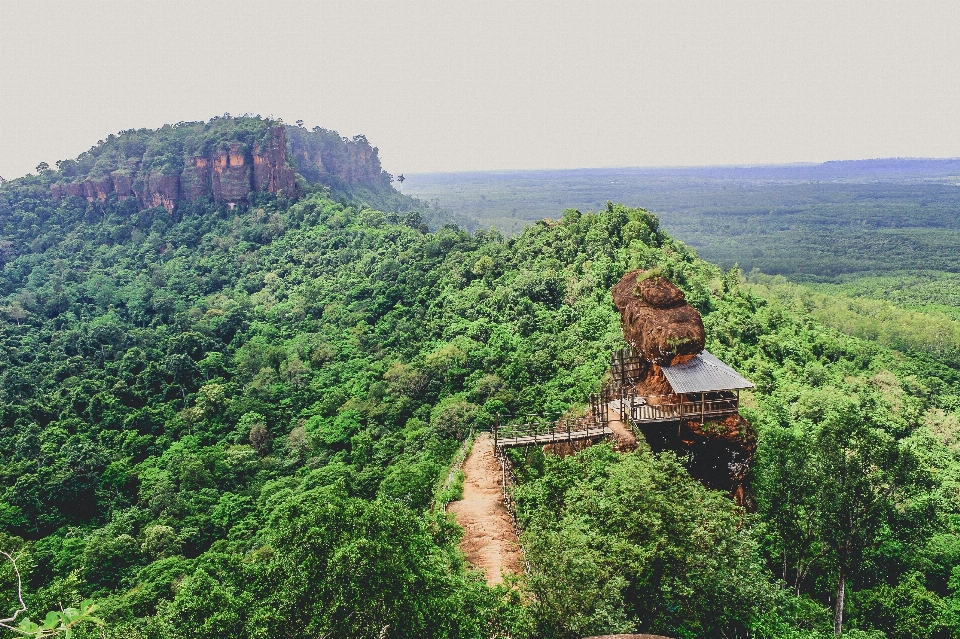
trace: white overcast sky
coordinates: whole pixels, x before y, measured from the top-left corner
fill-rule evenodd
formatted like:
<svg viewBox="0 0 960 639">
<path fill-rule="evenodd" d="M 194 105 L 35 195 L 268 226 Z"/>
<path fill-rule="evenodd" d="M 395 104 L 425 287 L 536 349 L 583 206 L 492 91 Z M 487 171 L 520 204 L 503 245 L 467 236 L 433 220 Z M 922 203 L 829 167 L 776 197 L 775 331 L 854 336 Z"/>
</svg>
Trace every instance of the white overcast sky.
<svg viewBox="0 0 960 639">
<path fill-rule="evenodd" d="M 247 111 L 334 129 L 349 137 L 362 132 L 380 149 L 384 167 L 394 173 L 473 170 L 800 162 L 883 157 L 960 157 L 960 1 L 695 1 L 592 0 L 257 2 L 91 0 L 87 1 L 0 0 L 0 175 L 9 179 L 31 171 L 39 162 L 75 157 L 111 132 Z"/>
</svg>

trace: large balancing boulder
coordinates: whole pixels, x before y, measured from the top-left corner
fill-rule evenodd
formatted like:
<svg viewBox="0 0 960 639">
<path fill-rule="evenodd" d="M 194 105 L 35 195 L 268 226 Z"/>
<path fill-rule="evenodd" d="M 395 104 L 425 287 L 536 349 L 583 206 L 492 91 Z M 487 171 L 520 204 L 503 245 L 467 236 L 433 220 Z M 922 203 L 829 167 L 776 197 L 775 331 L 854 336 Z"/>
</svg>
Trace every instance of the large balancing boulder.
<svg viewBox="0 0 960 639">
<path fill-rule="evenodd" d="M 625 338 L 646 361 L 661 366 L 671 366 L 687 362 L 704 350 L 705 333 L 701 317 L 697 310 L 686 302 L 682 291 L 656 271 L 635 270 L 627 273 L 613 288 L 611 292 L 615 304 L 620 312 L 622 329 Z"/>
</svg>

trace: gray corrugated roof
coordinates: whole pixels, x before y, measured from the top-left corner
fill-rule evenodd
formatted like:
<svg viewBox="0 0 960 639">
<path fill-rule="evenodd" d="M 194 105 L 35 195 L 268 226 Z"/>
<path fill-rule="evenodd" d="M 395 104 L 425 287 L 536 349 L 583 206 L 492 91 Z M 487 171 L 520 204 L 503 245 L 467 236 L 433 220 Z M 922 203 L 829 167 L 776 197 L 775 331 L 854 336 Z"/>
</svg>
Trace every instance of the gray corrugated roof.
<svg viewBox="0 0 960 639">
<path fill-rule="evenodd" d="M 668 367 L 664 366 L 662 370 L 670 385 L 676 393 L 693 393 L 750 388 L 755 386 L 709 352 L 705 350 L 686 363 Z"/>
</svg>

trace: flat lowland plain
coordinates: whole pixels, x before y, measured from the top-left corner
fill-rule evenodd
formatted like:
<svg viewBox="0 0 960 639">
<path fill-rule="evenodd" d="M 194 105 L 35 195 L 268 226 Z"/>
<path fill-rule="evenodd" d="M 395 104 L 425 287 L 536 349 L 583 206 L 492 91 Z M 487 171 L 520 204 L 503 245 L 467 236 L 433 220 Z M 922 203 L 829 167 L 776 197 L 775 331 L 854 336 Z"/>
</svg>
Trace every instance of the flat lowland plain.
<svg viewBox="0 0 960 639">
<path fill-rule="evenodd" d="M 408 175 L 403 192 L 454 212 L 479 229 L 494 226 L 509 236 L 542 218 L 555 218 L 565 209 L 598 210 L 611 201 L 642 207 L 658 214 L 666 231 L 696 249 L 701 257 L 725 267 L 737 265 L 746 273 L 755 270 L 801 282 L 840 282 L 853 277 L 908 271 L 925 271 L 928 279 L 960 271 L 960 215 L 960 160 L 895 159 L 752 167 L 705 167 L 662 169 L 585 169 L 542 171 L 485 172 Z"/>
</svg>

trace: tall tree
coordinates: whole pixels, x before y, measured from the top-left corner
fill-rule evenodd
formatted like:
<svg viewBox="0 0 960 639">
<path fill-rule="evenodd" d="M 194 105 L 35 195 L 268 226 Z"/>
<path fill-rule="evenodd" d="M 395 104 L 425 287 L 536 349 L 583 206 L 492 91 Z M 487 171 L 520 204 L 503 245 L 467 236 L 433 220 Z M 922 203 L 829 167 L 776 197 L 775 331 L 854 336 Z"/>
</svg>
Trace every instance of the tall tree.
<svg viewBox="0 0 960 639">
<path fill-rule="evenodd" d="M 900 495 L 922 482 L 922 474 L 915 456 L 875 422 L 870 398 L 849 397 L 828 407 L 815 438 L 814 458 L 819 476 L 820 533 L 835 565 L 837 576 L 834 624 L 835 633 L 840 634 L 842 630 L 846 585 L 847 580 L 856 574 L 864 550 L 878 539 L 877 532 L 886 520 Z"/>
</svg>

